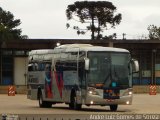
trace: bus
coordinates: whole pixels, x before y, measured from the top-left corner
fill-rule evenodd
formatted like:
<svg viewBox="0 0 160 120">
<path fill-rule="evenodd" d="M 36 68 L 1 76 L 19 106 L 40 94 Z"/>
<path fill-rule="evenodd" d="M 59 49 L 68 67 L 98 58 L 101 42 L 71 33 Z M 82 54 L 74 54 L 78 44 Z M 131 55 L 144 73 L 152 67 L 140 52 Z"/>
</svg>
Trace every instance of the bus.
<svg viewBox="0 0 160 120">
<path fill-rule="evenodd" d="M 27 94 L 27 98 L 33 100 L 39 100 L 39 107 L 50 107 L 54 104 L 59 103 L 63 103 L 68 104 L 70 108 L 76 110 L 81 109 L 82 105 L 86 105 L 88 106 L 92 105 L 109 106 L 111 111 L 116 111 L 119 105 L 131 105 L 133 93 L 132 88 L 132 77 L 133 73 L 138 72 L 139 68 L 138 61 L 134 59 L 132 59 L 129 51 L 125 49 L 119 48 L 105 47 L 99 46 L 95 46 L 88 44 L 67 44 L 58 46 L 53 49 L 49 49 L 33 50 L 29 52 L 28 77 L 27 86 L 28 90 Z"/>
</svg>

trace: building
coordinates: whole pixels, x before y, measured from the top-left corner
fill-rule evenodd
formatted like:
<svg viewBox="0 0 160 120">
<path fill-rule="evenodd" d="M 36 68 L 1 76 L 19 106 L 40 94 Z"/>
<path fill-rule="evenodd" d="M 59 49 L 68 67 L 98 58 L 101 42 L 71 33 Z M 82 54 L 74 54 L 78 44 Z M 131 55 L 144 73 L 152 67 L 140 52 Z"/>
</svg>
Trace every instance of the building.
<svg viewBox="0 0 160 120">
<path fill-rule="evenodd" d="M 63 44 L 82 43 L 87 44 L 87 43 L 95 45 L 106 46 L 123 48 L 128 49 L 131 53 L 132 57 L 138 60 L 140 65 L 140 72 L 135 74 L 134 77 L 133 81 L 134 89 L 135 92 L 149 92 L 149 88 L 148 85 L 153 84 L 160 85 L 160 41 L 156 40 L 88 40 L 60 39 L 28 39 L 26 40 L 16 40 L 1 42 L 0 47 L 1 45 L 0 52 L 0 93 L 5 93 L 8 85 L 15 85 L 17 89 L 17 93 L 21 93 L 25 92 L 26 88 L 27 80 L 27 69 L 28 59 L 27 59 L 29 51 L 35 49 L 51 49 L 55 47 L 57 43 Z M 159 87 L 158 87 L 157 91 L 160 92 Z"/>
</svg>

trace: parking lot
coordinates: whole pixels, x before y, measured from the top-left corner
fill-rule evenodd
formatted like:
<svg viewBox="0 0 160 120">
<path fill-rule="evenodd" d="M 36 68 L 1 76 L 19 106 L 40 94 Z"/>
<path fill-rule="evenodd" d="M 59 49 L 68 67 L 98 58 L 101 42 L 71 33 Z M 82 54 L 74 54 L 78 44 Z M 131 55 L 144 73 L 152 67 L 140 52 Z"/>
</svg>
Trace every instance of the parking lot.
<svg viewBox="0 0 160 120">
<path fill-rule="evenodd" d="M 57 104 L 52 106 L 52 108 L 39 108 L 38 103 L 38 101 L 31 100 L 27 99 L 27 95 L 23 95 L 9 96 L 5 94 L 1 94 L 0 97 L 0 114 L 5 114 L 3 113 L 12 114 L 63 114 L 86 114 L 101 113 L 103 114 L 112 113 L 114 112 L 111 112 L 108 106 L 104 107 L 98 106 L 93 106 L 89 107 L 85 106 L 82 107 L 82 110 L 78 111 L 69 109 L 68 105 L 62 104 Z M 160 114 L 160 94 L 155 95 L 143 94 L 134 94 L 133 100 L 133 104 L 131 105 L 120 105 L 115 113 L 137 114 L 145 113 L 146 114 Z"/>
</svg>

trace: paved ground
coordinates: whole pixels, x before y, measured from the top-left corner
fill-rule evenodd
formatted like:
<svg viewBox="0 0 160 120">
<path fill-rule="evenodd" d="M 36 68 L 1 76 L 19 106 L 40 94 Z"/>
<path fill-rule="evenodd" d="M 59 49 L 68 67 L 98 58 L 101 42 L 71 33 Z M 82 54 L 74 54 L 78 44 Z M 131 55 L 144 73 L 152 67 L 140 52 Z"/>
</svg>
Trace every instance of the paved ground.
<svg viewBox="0 0 160 120">
<path fill-rule="evenodd" d="M 79 111 L 71 110 L 68 107 L 68 105 L 62 104 L 53 105 L 53 107 L 51 108 L 39 108 L 38 105 L 38 101 L 31 100 L 27 99 L 27 95 L 23 95 L 9 96 L 2 94 L 0 96 L 0 114 L 5 113 L 25 114 L 59 114 L 64 113 L 66 114 L 81 113 L 79 114 L 97 112 L 103 113 L 110 112 L 108 107 L 95 106 L 89 107 L 83 106 L 83 109 Z M 133 104 L 128 106 L 129 105 L 120 105 L 117 112 L 124 113 L 159 113 L 160 115 L 160 94 L 155 95 L 143 94 L 135 94 L 133 98 Z"/>
<path fill-rule="evenodd" d="M 111 112 L 109 108 L 109 107 L 94 106 L 90 107 L 83 106 L 83 109 L 79 111 L 71 110 L 68 107 L 68 105 L 62 104 L 53 105 L 53 107 L 51 108 L 39 108 L 38 105 L 38 101 L 29 100 L 26 95 L 6 96 L 8 95 L 1 94 L 0 97 L 0 114 L 19 114 L 24 115 L 29 114 L 27 115 L 35 114 L 39 116 L 44 115 L 55 115 L 62 116 L 62 114 L 65 115 L 71 116 L 75 115 L 76 116 L 81 114 L 86 115 L 102 114 L 103 115 L 116 114 L 160 114 L 160 94 L 156 95 L 142 94 L 135 94 L 133 100 L 133 104 L 128 106 L 128 105 L 120 105 L 117 112 Z M 160 119 L 160 115 L 159 115 L 159 119 Z"/>
</svg>

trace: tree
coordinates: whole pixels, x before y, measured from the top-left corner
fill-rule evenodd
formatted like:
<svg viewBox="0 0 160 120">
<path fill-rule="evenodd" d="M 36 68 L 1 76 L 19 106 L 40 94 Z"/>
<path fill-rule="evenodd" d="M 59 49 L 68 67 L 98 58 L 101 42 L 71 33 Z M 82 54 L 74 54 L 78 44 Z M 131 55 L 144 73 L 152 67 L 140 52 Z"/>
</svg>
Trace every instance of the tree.
<svg viewBox="0 0 160 120">
<path fill-rule="evenodd" d="M 84 29 L 79 28 L 78 26 L 74 26 L 73 29 L 75 29 L 77 32 L 77 34 L 84 34 L 88 31 L 91 31 L 91 39 L 95 39 L 95 38 L 99 39 L 104 37 L 103 36 L 101 33 L 105 30 L 109 30 L 107 29 L 113 28 L 120 23 L 122 18 L 121 15 L 122 14 L 116 14 L 115 16 L 116 8 L 111 2 L 105 1 L 78 1 L 73 4 L 69 5 L 68 6 L 66 10 L 66 15 L 68 20 L 72 20 L 71 19 L 81 22 L 79 23 L 88 23 L 89 25 Z M 67 28 L 71 27 L 69 26 L 71 25 L 67 23 Z M 78 20 L 75 19 L 78 18 Z M 96 36 L 94 35 L 97 34 Z"/>
<path fill-rule="evenodd" d="M 158 27 L 154 25 L 149 25 L 148 27 L 149 35 L 149 39 L 153 40 L 156 39 L 160 40 L 160 27 Z"/>
<path fill-rule="evenodd" d="M 8 11 L 3 10 L 0 6 L 0 41 L 2 44 L 2 41 L 16 39 L 22 39 L 26 38 L 25 39 L 28 37 L 25 35 L 21 35 L 21 31 L 22 33 L 21 29 L 20 29 L 15 28 L 18 27 L 21 23 L 19 19 L 14 19 L 14 17 L 12 13 Z"/>
</svg>

